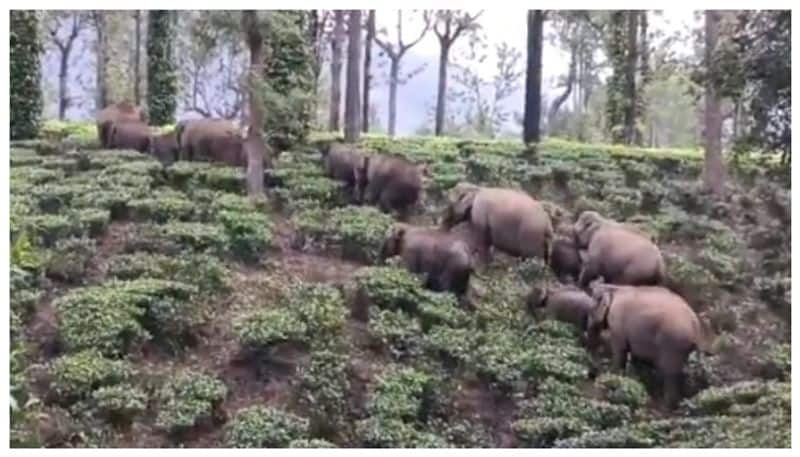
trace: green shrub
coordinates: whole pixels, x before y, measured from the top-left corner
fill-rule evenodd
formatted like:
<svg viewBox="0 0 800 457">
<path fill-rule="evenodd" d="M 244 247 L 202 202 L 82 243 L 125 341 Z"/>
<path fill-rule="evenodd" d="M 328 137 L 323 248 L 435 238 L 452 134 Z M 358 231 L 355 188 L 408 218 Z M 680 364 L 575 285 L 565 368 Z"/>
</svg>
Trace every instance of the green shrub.
<svg viewBox="0 0 800 457">
<path fill-rule="evenodd" d="M 305 322 L 295 313 L 290 310 L 282 309 L 267 309 L 258 311 L 234 322 L 234 327 L 239 343 L 248 348 L 255 350 L 264 350 L 279 343 L 291 341 L 298 342 L 307 342 L 308 327 Z"/>
<path fill-rule="evenodd" d="M 35 10 L 11 10 L 9 25 L 10 38 L 9 59 L 10 68 L 9 81 L 10 97 L 9 101 L 10 111 L 10 139 L 16 139 L 33 138 L 37 135 L 41 122 L 43 106 L 41 56 L 44 50 L 42 33 L 39 26 L 39 16 Z"/>
<path fill-rule="evenodd" d="M 129 423 L 137 416 L 141 414 L 146 410 L 148 398 L 146 393 L 137 387 L 127 384 L 119 384 L 119 385 L 100 387 L 92 393 L 92 400 L 95 408 L 113 423 Z"/>
<path fill-rule="evenodd" d="M 443 438 L 435 434 L 419 430 L 412 425 L 398 419 L 382 417 L 371 417 L 357 422 L 357 430 L 363 447 L 376 448 L 443 448 L 450 447 L 449 443 Z"/>
<path fill-rule="evenodd" d="M 337 446 L 325 440 L 319 439 L 297 439 L 290 442 L 288 446 L 290 448 L 337 448 Z"/>
<path fill-rule="evenodd" d="M 211 167 L 200 169 L 197 175 L 199 185 L 206 188 L 230 193 L 241 193 L 244 188 L 245 177 L 243 170 L 237 167 L 221 166 L 211 166 Z"/>
<path fill-rule="evenodd" d="M 251 406 L 237 411 L 226 431 L 225 439 L 228 447 L 243 448 L 285 447 L 295 440 L 306 438 L 308 431 L 308 420 L 277 409 L 260 406 Z"/>
<path fill-rule="evenodd" d="M 183 193 L 177 192 L 163 192 L 154 197 L 143 198 L 130 201 L 127 205 L 130 209 L 132 217 L 136 220 L 141 221 L 153 221 L 159 223 L 164 223 L 170 220 L 174 220 L 187 221 L 192 219 L 195 211 L 195 204 L 187 198 Z"/>
<path fill-rule="evenodd" d="M 418 353 L 422 332 L 419 321 L 413 317 L 408 316 L 405 312 L 386 309 L 377 309 L 370 314 L 369 327 L 370 334 L 384 346 L 388 348 L 395 359 L 401 359 L 414 356 Z"/>
<path fill-rule="evenodd" d="M 533 409 L 534 416 L 561 418 L 576 418 L 585 421 L 590 427 L 600 429 L 618 426 L 630 420 L 630 410 L 627 406 L 611 404 L 583 397 L 577 387 L 556 380 L 552 378 L 547 378 L 539 385 L 538 394 L 534 402 Z"/>
<path fill-rule="evenodd" d="M 37 155 L 35 151 L 31 149 L 21 148 L 11 148 L 9 152 L 10 166 L 11 168 L 20 167 L 34 167 L 40 164 L 42 160 L 41 156 Z"/>
<path fill-rule="evenodd" d="M 188 370 L 179 373 L 164 385 L 158 395 L 161 406 L 156 419 L 156 426 L 172 433 L 181 433 L 205 421 L 212 419 L 215 411 L 227 395 L 228 389 L 223 382 L 211 376 L 201 373 Z"/>
<path fill-rule="evenodd" d="M 693 415 L 717 415 L 729 413 L 734 405 L 751 405 L 763 397 L 776 394 L 782 387 L 780 383 L 755 381 L 744 381 L 732 385 L 720 387 L 712 387 L 702 391 L 695 396 L 684 401 L 684 405 Z"/>
<path fill-rule="evenodd" d="M 371 416 L 376 416 L 384 418 L 398 419 L 407 422 L 418 421 L 423 424 L 426 420 L 428 412 L 435 398 L 434 391 L 435 387 L 433 378 L 429 375 L 411 368 L 391 368 L 377 377 L 374 389 L 367 403 L 367 410 Z"/>
<path fill-rule="evenodd" d="M 52 247 L 58 240 L 80 235 L 82 231 L 79 221 L 64 215 L 46 215 L 33 215 L 22 218 L 22 228 L 32 234 L 36 242 L 46 247 Z"/>
<path fill-rule="evenodd" d="M 647 392 L 644 386 L 636 380 L 624 376 L 612 374 L 605 374 L 596 379 L 595 383 L 601 390 L 608 401 L 614 404 L 626 405 L 634 411 L 646 405 L 649 399 Z"/>
<path fill-rule="evenodd" d="M 777 379 L 783 381 L 789 381 L 791 377 L 791 345 L 787 343 L 782 343 L 776 345 L 768 350 L 764 357 L 763 368 L 763 376 L 769 379 Z"/>
<path fill-rule="evenodd" d="M 196 286 L 200 292 L 208 294 L 220 293 L 229 290 L 229 274 L 223 263 L 216 257 L 205 254 L 183 253 L 178 256 L 172 256 L 142 252 L 130 254 L 122 254 L 110 258 L 107 263 L 107 276 L 123 280 L 129 280 L 145 277 L 175 281 Z"/>
<path fill-rule="evenodd" d="M 410 312 L 414 312 L 421 292 L 423 291 L 421 281 L 415 276 L 403 268 L 395 267 L 372 267 L 363 269 L 357 273 L 355 281 L 360 294 L 371 304 L 383 309 L 400 309 Z"/>
<path fill-rule="evenodd" d="M 270 220 L 264 214 L 253 212 L 242 212 L 225 210 L 219 213 L 218 218 L 225 230 L 228 238 L 228 248 L 235 256 L 249 260 L 257 260 L 270 244 L 272 236 Z"/>
<path fill-rule="evenodd" d="M 427 330 L 436 325 L 446 325 L 452 327 L 459 327 L 467 325 L 471 320 L 470 315 L 459 307 L 457 298 L 452 293 L 439 293 L 426 290 L 421 290 L 417 302 L 417 313 L 423 330 Z"/>
<path fill-rule="evenodd" d="M 349 398 L 351 385 L 347 374 L 347 357 L 344 353 L 328 350 L 320 350 L 312 353 L 310 364 L 302 368 L 299 374 L 299 382 L 295 391 L 298 403 L 309 411 L 310 431 L 316 436 L 340 436 L 350 426 L 349 407 Z"/>
<path fill-rule="evenodd" d="M 186 250 L 195 251 L 208 251 L 215 254 L 224 253 L 228 241 L 224 229 L 218 225 L 195 222 L 182 222 L 172 221 L 162 225 L 150 224 L 138 225 L 134 234 L 125 247 L 128 252 L 140 250 L 148 252 L 159 252 L 173 254 Z"/>
<path fill-rule="evenodd" d="M 327 247 L 338 247 L 345 258 L 373 263 L 377 261 L 387 232 L 393 223 L 393 218 L 373 207 L 348 206 L 331 210 L 313 209 L 295 215 L 294 220 L 298 235 L 299 244 L 310 242 L 319 243 Z"/>
<path fill-rule="evenodd" d="M 281 187 L 276 188 L 274 192 L 277 197 L 279 202 L 284 206 L 293 201 L 300 200 L 315 200 L 319 202 L 321 206 L 328 208 L 344 205 L 348 203 L 349 197 L 344 190 L 344 183 L 321 176 L 313 176 L 301 175 L 299 176 L 288 176 L 283 178 Z"/>
<path fill-rule="evenodd" d="M 92 259 L 96 253 L 97 249 L 94 240 L 86 238 L 71 238 L 57 241 L 55 247 L 49 251 L 46 269 L 46 276 L 73 283 L 82 282 Z"/>
<path fill-rule="evenodd" d="M 73 213 L 81 228 L 81 231 L 91 237 L 97 237 L 105 232 L 110 222 L 110 213 L 108 210 L 87 208 L 87 209 L 76 210 Z"/>
<path fill-rule="evenodd" d="M 114 386 L 126 382 L 132 378 L 134 374 L 132 366 L 126 361 L 109 359 L 104 357 L 101 352 L 93 349 L 88 349 L 83 351 L 62 356 L 50 363 L 49 368 L 52 389 L 57 394 L 59 402 L 66 405 L 82 400 L 88 399 L 98 388 Z"/>
<path fill-rule="evenodd" d="M 523 447 L 549 447 L 557 440 L 571 437 L 582 434 L 588 430 L 587 426 L 582 420 L 574 418 L 557 418 L 543 417 L 541 418 L 524 419 L 513 422 L 511 426 L 515 435 Z"/>
</svg>

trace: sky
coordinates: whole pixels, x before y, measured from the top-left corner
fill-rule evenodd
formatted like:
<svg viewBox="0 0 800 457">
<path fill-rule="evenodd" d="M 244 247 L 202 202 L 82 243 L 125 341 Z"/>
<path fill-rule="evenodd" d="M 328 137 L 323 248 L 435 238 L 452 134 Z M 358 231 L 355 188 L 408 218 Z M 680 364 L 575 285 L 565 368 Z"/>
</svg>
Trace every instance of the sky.
<svg viewBox="0 0 800 457">
<path fill-rule="evenodd" d="M 404 56 L 402 66 L 407 70 L 424 65 L 424 69 L 416 76 L 398 89 L 397 135 L 411 135 L 428 120 L 428 113 L 433 104 L 436 95 L 439 46 L 436 36 L 431 31 Z M 481 63 L 473 63 L 473 68 L 486 79 L 491 79 L 495 72 L 496 59 L 494 53 L 494 46 L 504 42 L 518 49 L 522 54 L 519 64 L 523 69 L 525 64 L 526 22 L 526 10 L 502 9 L 486 9 L 480 19 L 487 45 L 487 59 Z M 566 73 L 569 56 L 545 40 L 543 55 L 543 95 L 546 100 L 557 90 L 556 83 L 558 77 Z M 373 74 L 377 85 L 373 88 L 371 98 L 378 107 L 379 119 L 384 128 L 388 117 L 388 87 L 385 74 L 388 67 L 381 64 L 377 46 L 373 46 L 374 58 Z M 650 14 L 651 28 L 670 32 L 694 23 L 693 10 L 665 10 L 661 15 Z M 93 86 L 93 61 L 88 52 L 78 52 L 73 73 L 84 81 L 79 85 L 73 82 L 71 91 L 73 95 Z M 376 10 L 376 24 L 378 29 L 385 28 L 393 40 L 396 33 L 397 10 L 382 10 Z M 44 77 L 51 93 L 57 86 L 58 62 L 55 53 L 49 53 L 43 63 Z M 419 14 L 405 9 L 403 36 L 406 42 L 413 40 L 419 33 L 421 25 Z M 524 76 L 518 90 L 505 101 L 504 106 L 509 112 L 523 112 L 523 93 Z M 71 119 L 92 119 L 93 105 L 90 97 L 84 97 L 87 101 L 82 108 L 71 109 L 68 114 Z M 457 41 L 451 56 L 456 56 L 468 46 L 466 39 Z M 690 52 L 691 42 L 677 44 L 678 52 Z M 46 116 L 54 116 L 57 110 L 53 103 L 46 107 Z M 545 38 L 548 33 L 548 24 L 545 20 Z M 178 119 L 187 114 L 179 111 Z M 514 128 L 513 122 L 509 122 L 506 127 Z"/>
</svg>

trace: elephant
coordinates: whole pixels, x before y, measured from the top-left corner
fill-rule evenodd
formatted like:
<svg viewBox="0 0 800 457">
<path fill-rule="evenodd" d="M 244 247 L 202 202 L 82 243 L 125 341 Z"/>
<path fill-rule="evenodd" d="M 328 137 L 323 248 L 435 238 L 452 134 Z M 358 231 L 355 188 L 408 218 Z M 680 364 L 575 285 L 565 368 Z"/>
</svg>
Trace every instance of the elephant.
<svg viewBox="0 0 800 457">
<path fill-rule="evenodd" d="M 694 351 L 710 352 L 709 335 L 696 314 L 684 299 L 666 288 L 658 286 L 640 286 L 599 284 L 594 283 L 591 290 L 595 303 L 587 318 L 587 333 L 590 339 L 595 339 L 600 331 L 607 330 L 613 365 L 616 370 L 624 371 L 629 355 L 654 365 L 664 380 L 664 401 L 668 408 L 674 407 L 680 398 L 684 366 L 690 354 Z"/>
<path fill-rule="evenodd" d="M 157 135 L 152 135 L 150 138 L 150 147 L 148 152 L 159 160 L 163 164 L 168 165 L 178 160 L 178 146 L 176 133 L 173 131 L 171 132 L 164 133 Z"/>
<path fill-rule="evenodd" d="M 102 148 L 111 148 L 110 141 L 112 124 L 122 122 L 137 122 L 146 123 L 147 119 L 145 112 L 139 107 L 135 106 L 129 102 L 123 101 L 124 102 L 115 103 L 105 107 L 96 114 L 96 122 L 98 135 L 98 139 Z"/>
<path fill-rule="evenodd" d="M 583 253 L 577 247 L 574 235 L 574 229 L 572 225 L 566 224 L 562 224 L 557 228 L 555 237 L 552 244 L 549 265 L 554 274 L 558 277 L 561 282 L 577 281 L 581 272 L 582 262 L 581 256 Z"/>
<path fill-rule="evenodd" d="M 356 168 L 356 190 L 357 202 L 372 204 L 377 203 L 382 212 L 389 213 L 394 210 L 398 212 L 400 221 L 406 220 L 412 207 L 418 203 L 421 195 L 422 187 L 422 175 L 426 173 L 426 169 L 424 165 L 415 164 L 398 155 L 379 154 L 373 155 L 364 155 Z"/>
<path fill-rule="evenodd" d="M 344 182 L 347 190 L 352 195 L 354 200 L 358 198 L 355 191 L 356 187 L 356 173 L 360 164 L 364 158 L 364 154 L 360 151 L 356 149 L 340 143 L 331 143 L 325 147 L 322 151 L 323 160 L 326 174 L 333 179 Z"/>
<path fill-rule="evenodd" d="M 152 134 L 151 128 L 142 122 L 116 122 L 112 124 L 109 139 L 109 147 L 120 149 L 133 149 L 146 154 L 150 148 L 150 141 Z"/>
<path fill-rule="evenodd" d="M 469 249 L 466 243 L 455 235 L 442 230 L 437 227 L 425 227 L 413 226 L 403 223 L 395 223 L 387 235 L 381 251 L 381 258 L 386 259 L 399 254 L 405 267 L 411 272 L 424 275 L 426 287 L 434 291 L 450 291 L 462 298 L 467 291 L 472 271 L 472 260 Z"/>
<path fill-rule="evenodd" d="M 218 162 L 234 166 L 247 167 L 247 160 L 244 148 L 244 139 L 240 131 L 232 122 L 221 119 L 197 119 L 180 121 L 176 126 L 176 131 L 180 160 L 192 160 Z"/>
<path fill-rule="evenodd" d="M 513 256 L 520 257 L 540 257 L 548 264 L 553 236 L 551 220 L 541 203 L 520 190 L 491 187 L 483 187 L 468 183 L 459 183 L 454 190 L 454 201 L 446 208 L 440 224 L 447 229 L 463 221 L 468 221 L 475 228 L 487 250 L 493 247 Z"/>
<path fill-rule="evenodd" d="M 530 310 L 543 309 L 546 315 L 557 320 L 573 324 L 583 332 L 587 327 L 588 317 L 595 304 L 595 300 L 583 290 L 574 286 L 562 286 L 554 289 L 546 288 L 541 291 L 534 291 L 529 295 L 527 304 Z"/>
<path fill-rule="evenodd" d="M 594 279 L 602 276 L 607 283 L 625 285 L 662 285 L 665 281 L 665 265 L 661 252 L 649 236 L 628 226 L 604 218 L 594 211 L 583 211 L 575 223 L 575 241 L 578 249 L 586 253 L 582 257 L 582 267 L 578 283 L 581 287 L 585 287 Z"/>
</svg>

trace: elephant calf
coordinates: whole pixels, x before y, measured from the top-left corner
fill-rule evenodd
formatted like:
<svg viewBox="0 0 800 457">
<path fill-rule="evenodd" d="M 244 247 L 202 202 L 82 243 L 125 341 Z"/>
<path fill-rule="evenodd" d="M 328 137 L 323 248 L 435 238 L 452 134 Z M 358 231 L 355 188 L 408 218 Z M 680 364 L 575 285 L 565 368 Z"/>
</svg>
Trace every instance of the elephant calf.
<svg viewBox="0 0 800 457">
<path fill-rule="evenodd" d="M 561 282 L 578 281 L 582 266 L 581 254 L 575 241 L 574 228 L 570 225 L 563 225 L 558 228 L 552 245 L 549 265 L 551 269 Z"/>
<path fill-rule="evenodd" d="M 175 132 L 170 132 L 152 136 L 151 135 L 149 153 L 158 159 L 163 165 L 169 165 L 178 160 L 178 155 L 179 149 Z"/>
<path fill-rule="evenodd" d="M 535 292 L 531 293 L 528 299 L 528 305 L 531 310 L 542 309 L 547 316 L 557 320 L 573 324 L 582 331 L 586 330 L 589 314 L 594 307 L 595 303 L 594 299 L 581 289 L 574 286 L 564 286 L 553 289 L 546 289 L 540 293 Z"/>
<path fill-rule="evenodd" d="M 356 186 L 356 173 L 360 165 L 364 158 L 364 154 L 356 149 L 340 143 L 334 143 L 325 147 L 322 151 L 324 166 L 327 175 L 333 179 L 344 182 L 346 190 L 352 195 L 355 201 L 358 197 L 355 192 Z"/>
<path fill-rule="evenodd" d="M 442 226 L 447 229 L 461 222 L 468 221 L 477 232 L 483 243 L 487 248 L 493 247 L 513 256 L 522 257 L 540 257 L 548 264 L 553 234 L 551 220 L 541 203 L 519 190 L 502 188 L 482 187 L 462 182 L 454 188 L 454 202 L 448 206 L 442 219 Z"/>
<path fill-rule="evenodd" d="M 388 213 L 393 210 L 397 211 L 401 220 L 407 219 L 410 209 L 418 203 L 422 189 L 422 176 L 425 171 L 425 166 L 415 164 L 398 155 L 377 154 L 363 156 L 356 170 L 356 194 L 359 201 L 370 204 L 377 204 L 381 210 Z"/>
<path fill-rule="evenodd" d="M 449 291 L 459 296 L 463 296 L 467 291 L 472 270 L 472 262 L 469 248 L 466 243 L 455 235 L 444 231 L 438 228 L 424 227 L 417 227 L 402 223 L 397 223 L 392 228 L 382 248 L 381 257 L 385 259 L 396 255 L 400 256 L 405 267 L 411 272 L 424 275 L 426 288 L 436 291 Z"/>
<path fill-rule="evenodd" d="M 629 354 L 653 364 L 664 380 L 665 403 L 668 408 L 674 407 L 680 398 L 684 365 L 692 352 L 696 350 L 707 352 L 709 346 L 707 336 L 698 317 L 683 298 L 665 288 L 657 286 L 618 286 L 601 284 L 592 286 L 592 294 L 597 303 L 589 314 L 587 323 L 589 338 L 594 339 L 604 329 L 608 330 L 614 368 L 625 370 Z"/>
<path fill-rule="evenodd" d="M 574 225 L 576 246 L 580 250 L 584 250 L 586 254 L 582 258 L 582 268 L 578 282 L 581 287 L 585 287 L 593 280 L 602 276 L 607 283 L 626 285 L 660 285 L 664 283 L 665 275 L 665 266 L 662 254 L 651 238 L 640 232 L 629 227 L 604 218 L 594 211 L 584 211 Z"/>
<path fill-rule="evenodd" d="M 117 122 L 112 124 L 111 131 L 109 138 L 109 147 L 120 149 L 131 149 L 136 150 L 142 153 L 147 153 L 150 148 L 150 141 L 152 133 L 150 127 L 141 122 L 125 122 L 123 123 Z"/>
</svg>

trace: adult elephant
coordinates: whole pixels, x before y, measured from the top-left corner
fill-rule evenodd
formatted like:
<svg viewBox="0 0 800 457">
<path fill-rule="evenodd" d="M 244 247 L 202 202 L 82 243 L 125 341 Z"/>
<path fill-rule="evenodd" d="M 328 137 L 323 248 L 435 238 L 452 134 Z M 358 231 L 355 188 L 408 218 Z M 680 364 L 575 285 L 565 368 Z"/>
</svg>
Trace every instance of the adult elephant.
<svg viewBox="0 0 800 457">
<path fill-rule="evenodd" d="M 454 188 L 454 200 L 446 209 L 442 221 L 443 228 L 448 229 L 463 221 L 467 221 L 474 227 L 486 249 L 493 247 L 510 255 L 518 257 L 540 257 L 548 264 L 553 234 L 552 223 L 542 204 L 522 191 L 507 188 L 483 187 L 467 183 L 461 183 Z"/>
<path fill-rule="evenodd" d="M 630 227 L 602 217 L 596 211 L 583 211 L 574 225 L 575 239 L 577 247 L 581 252 L 582 268 L 578 282 L 581 287 L 585 287 L 593 280 L 601 276 L 608 283 L 627 285 L 664 285 L 665 275 L 665 265 L 661 252 L 650 237 Z"/>
<path fill-rule="evenodd" d="M 180 160 L 219 162 L 234 166 L 247 166 L 247 160 L 244 149 L 244 140 L 240 130 L 232 122 L 222 119 L 197 119 L 181 121 L 176 126 L 176 133 Z"/>
<path fill-rule="evenodd" d="M 664 381 L 665 402 L 667 407 L 674 407 L 680 398 L 684 366 L 690 354 L 696 350 L 709 352 L 710 334 L 704 327 L 695 313 L 683 298 L 667 289 L 659 286 L 620 286 L 594 283 L 592 287 L 592 296 L 597 301 L 587 318 L 587 331 L 590 340 L 597 341 L 600 332 L 607 330 L 614 368 L 624 372 L 630 354 L 655 366 Z"/>
<path fill-rule="evenodd" d="M 118 149 L 131 149 L 136 150 L 142 153 L 147 153 L 150 148 L 150 142 L 152 134 L 151 128 L 142 122 L 134 121 L 136 122 L 116 122 L 112 124 L 108 147 Z"/>
<path fill-rule="evenodd" d="M 125 101 L 109 105 L 96 113 L 96 122 L 99 142 L 103 148 L 111 148 L 111 129 L 115 123 L 128 123 L 132 122 L 139 123 L 146 123 L 146 116 L 144 111 L 139 107 L 135 106 L 129 102 Z"/>
</svg>

